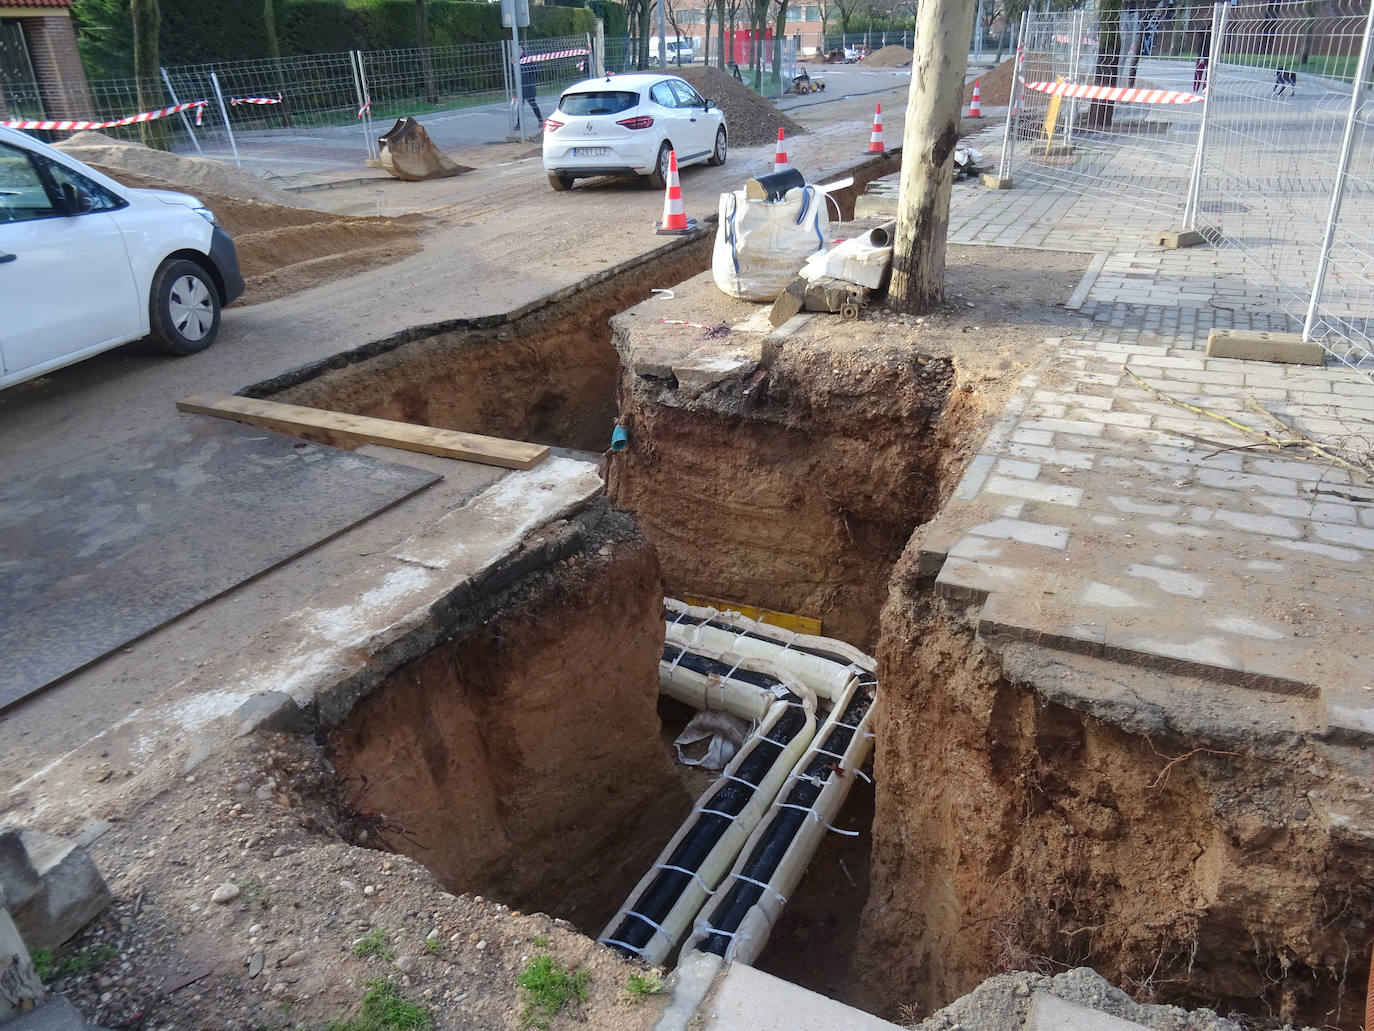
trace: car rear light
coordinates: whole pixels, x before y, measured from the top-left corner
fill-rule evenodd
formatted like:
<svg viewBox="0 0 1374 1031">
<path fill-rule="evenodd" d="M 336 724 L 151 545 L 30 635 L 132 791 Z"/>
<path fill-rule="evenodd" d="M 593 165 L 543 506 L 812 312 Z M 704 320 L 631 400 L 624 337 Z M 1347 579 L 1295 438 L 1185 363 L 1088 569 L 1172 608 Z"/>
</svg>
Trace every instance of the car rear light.
<svg viewBox="0 0 1374 1031">
<path fill-rule="evenodd" d="M 552 118 L 549 118 L 545 120 L 543 128 L 545 132 L 551 133 L 562 127 L 565 123 L 556 120 Z"/>
<path fill-rule="evenodd" d="M 617 124 L 633 130 L 638 130 L 650 128 L 654 122 L 653 117 L 648 115 L 641 115 L 617 121 Z"/>
</svg>

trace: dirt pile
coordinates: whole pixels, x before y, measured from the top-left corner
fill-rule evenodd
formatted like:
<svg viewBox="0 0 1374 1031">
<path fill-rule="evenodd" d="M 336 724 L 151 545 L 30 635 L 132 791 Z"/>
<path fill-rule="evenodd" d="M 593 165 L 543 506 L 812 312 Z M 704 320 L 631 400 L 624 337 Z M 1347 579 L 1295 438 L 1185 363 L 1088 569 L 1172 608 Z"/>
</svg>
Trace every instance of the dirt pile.
<svg viewBox="0 0 1374 1031">
<path fill-rule="evenodd" d="M 287 204 L 265 202 L 241 197 L 247 190 L 229 181 L 233 193 L 222 194 L 180 181 L 102 163 L 80 153 L 75 155 L 126 186 L 192 192 L 208 206 L 234 240 L 247 288 L 240 304 L 259 303 L 399 260 L 422 249 L 417 236 L 424 220 L 412 216 L 400 219 L 342 216 L 297 206 L 297 196 L 262 183 L 264 195 L 283 194 Z M 121 145 L 102 151 L 140 151 L 176 161 L 186 160 L 135 145 Z M 230 180 L 247 173 L 221 165 Z M 157 165 L 173 171 L 178 165 Z M 141 157 L 134 163 L 147 163 Z M 201 174 L 203 180 L 215 178 Z"/>
<path fill-rule="evenodd" d="M 197 195 L 204 193 L 241 200 L 288 206 L 302 206 L 301 197 L 271 184 L 251 173 L 220 161 L 179 155 L 149 148 L 140 144 L 114 138 L 95 131 L 78 132 L 57 145 L 61 150 L 118 178 L 117 171 L 155 178 L 165 183 L 178 184 L 172 188 Z"/>
<path fill-rule="evenodd" d="M 1014 58 L 1009 58 L 992 70 L 980 76 L 977 80 L 980 90 L 980 101 L 983 106 L 1007 106 L 1010 102 L 1010 95 L 1013 82 Z M 965 107 L 971 100 L 974 82 L 966 83 L 963 94 L 963 103 Z"/>
<path fill-rule="evenodd" d="M 909 66 L 913 58 L 913 51 L 901 45 L 887 45 L 870 54 L 862 63 L 867 66 L 892 68 Z"/>
<path fill-rule="evenodd" d="M 719 69 L 704 67 L 686 67 L 676 70 L 681 77 L 692 84 L 703 96 L 715 100 L 725 115 L 731 146 L 755 146 L 775 142 L 778 128 L 782 128 L 789 137 L 805 133 L 806 129 L 777 109 L 775 105 Z"/>
</svg>

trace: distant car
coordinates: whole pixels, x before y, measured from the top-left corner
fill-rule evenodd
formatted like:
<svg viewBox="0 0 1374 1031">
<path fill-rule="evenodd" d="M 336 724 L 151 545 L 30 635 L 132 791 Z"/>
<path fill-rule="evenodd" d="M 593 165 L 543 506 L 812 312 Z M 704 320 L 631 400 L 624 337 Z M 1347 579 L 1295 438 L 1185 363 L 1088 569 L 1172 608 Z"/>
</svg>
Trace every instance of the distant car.
<svg viewBox="0 0 1374 1031">
<path fill-rule="evenodd" d="M 0 388 L 27 380 L 138 338 L 150 336 L 165 350 L 182 356 L 202 351 L 213 343 L 220 325 L 220 310 L 243 293 L 244 285 L 232 240 L 198 198 L 170 191 L 128 188 L 75 159 L 19 131 L 0 127 L 0 354 Z"/>
<path fill-rule="evenodd" d="M 679 38 L 667 40 L 665 58 L 667 65 L 690 64 L 694 59 L 694 47 L 691 38 Z M 657 62 L 659 57 L 659 37 L 651 37 L 649 41 L 649 57 L 651 62 Z"/>
<path fill-rule="evenodd" d="M 852 46 L 845 46 L 843 53 L 845 63 L 853 63 L 861 61 L 864 56 L 860 48 Z"/>
<path fill-rule="evenodd" d="M 719 166 L 727 160 L 728 132 L 723 112 L 680 77 L 660 74 L 632 74 L 587 80 L 571 87 L 560 96 L 557 109 L 544 123 L 543 162 L 552 189 L 567 191 L 577 178 L 612 175 L 647 176 L 650 185 L 661 190 L 666 184 L 670 151 L 675 151 L 679 168 L 701 162 Z"/>
</svg>

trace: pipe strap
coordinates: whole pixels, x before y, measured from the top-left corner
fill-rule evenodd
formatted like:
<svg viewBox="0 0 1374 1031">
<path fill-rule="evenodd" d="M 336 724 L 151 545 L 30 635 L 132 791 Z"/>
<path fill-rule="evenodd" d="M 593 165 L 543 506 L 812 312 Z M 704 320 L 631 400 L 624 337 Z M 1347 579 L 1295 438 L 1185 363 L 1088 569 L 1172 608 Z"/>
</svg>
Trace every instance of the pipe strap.
<svg viewBox="0 0 1374 1031">
<path fill-rule="evenodd" d="M 814 808 L 802 806 L 794 803 L 781 802 L 776 804 L 780 808 L 787 808 L 799 810 L 810 814 L 815 821 L 831 831 L 841 835 L 855 837 L 860 836 L 860 832 L 840 829 L 826 822 Z"/>
<path fill-rule="evenodd" d="M 706 883 L 698 871 L 693 870 L 670 864 L 661 864 L 655 864 L 654 869 L 659 869 L 672 871 L 686 874 L 695 879 L 700 885 L 702 889 L 708 897 L 713 895 L 714 891 L 708 887 Z"/>
</svg>

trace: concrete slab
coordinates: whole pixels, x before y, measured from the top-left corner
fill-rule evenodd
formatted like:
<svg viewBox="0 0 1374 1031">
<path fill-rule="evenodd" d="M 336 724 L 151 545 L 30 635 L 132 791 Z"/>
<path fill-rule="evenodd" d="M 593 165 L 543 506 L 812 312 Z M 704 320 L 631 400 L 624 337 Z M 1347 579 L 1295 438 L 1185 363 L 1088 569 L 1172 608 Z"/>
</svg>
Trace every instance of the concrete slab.
<svg viewBox="0 0 1374 1031">
<path fill-rule="evenodd" d="M 1026 1031 L 1145 1031 L 1145 1026 L 1070 1002 L 1046 992 L 1034 992 L 1025 1025 Z"/>
<path fill-rule="evenodd" d="M 77 1008 L 64 998 L 57 997 L 42 1006 L 23 1015 L 6 1025 L 7 1031 L 103 1031 L 100 1027 L 86 1022 Z"/>
<path fill-rule="evenodd" d="M 1226 358 L 1318 366 L 1325 364 L 1325 352 L 1319 343 L 1303 341 L 1301 334 L 1247 331 L 1215 328 L 1208 333 L 1206 352 L 1207 357 Z"/>
<path fill-rule="evenodd" d="M 1154 236 L 1153 241 L 1155 245 L 1168 249 L 1175 249 L 1196 246 L 1206 242 L 1203 234 L 1195 230 L 1183 229 L 1181 230 L 1160 232 Z"/>
<path fill-rule="evenodd" d="M 20 837 L 29 858 L 41 881 L 42 887 L 29 901 L 11 910 L 15 924 L 29 949 L 54 951 L 81 929 L 110 903 L 112 896 L 93 860 L 85 850 L 62 838 L 32 830 L 24 830 Z"/>
<path fill-rule="evenodd" d="M 898 1026 L 737 962 L 730 967 L 713 996 L 702 1009 L 705 1031 L 834 1031 L 837 1027 L 850 1031 L 898 1031 Z"/>
</svg>

